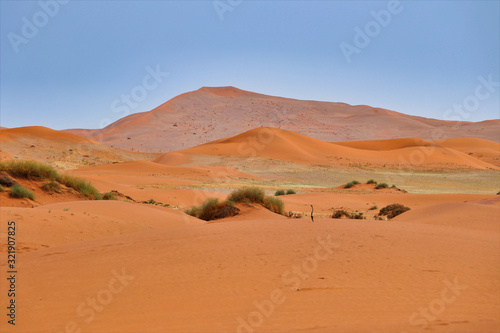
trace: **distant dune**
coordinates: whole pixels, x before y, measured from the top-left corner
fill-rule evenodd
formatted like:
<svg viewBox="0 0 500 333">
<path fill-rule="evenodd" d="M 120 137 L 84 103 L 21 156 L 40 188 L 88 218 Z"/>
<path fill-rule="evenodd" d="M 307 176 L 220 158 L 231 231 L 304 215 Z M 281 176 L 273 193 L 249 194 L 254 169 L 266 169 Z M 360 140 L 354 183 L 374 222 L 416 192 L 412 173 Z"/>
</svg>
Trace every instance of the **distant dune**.
<svg viewBox="0 0 500 333">
<path fill-rule="evenodd" d="M 115 162 L 143 159 L 149 160 L 153 159 L 156 155 L 126 151 L 101 144 L 93 140 L 71 133 L 63 131 L 59 131 L 40 126 L 32 126 L 0 130 L 0 158 L 7 159 L 16 158 L 34 160 L 52 164 L 62 169 L 75 168 L 83 166 L 97 165 Z"/>
<path fill-rule="evenodd" d="M 176 152 L 163 154 L 155 162 L 175 165 L 179 165 L 184 163 L 194 156 L 208 156 L 259 157 L 287 161 L 294 163 L 345 166 L 359 166 L 420 169 L 453 169 L 457 168 L 474 169 L 499 169 L 498 164 L 499 155 L 494 153 L 500 144 L 485 140 L 477 140 L 459 139 L 469 144 L 468 149 L 475 151 L 485 150 L 491 153 L 490 160 L 496 164 L 489 163 L 456 149 L 449 148 L 434 142 L 413 138 L 371 141 L 332 143 L 311 138 L 304 135 L 281 129 L 263 127 L 251 130 L 230 138 L 218 140 L 195 147 Z M 448 141 L 449 146 L 454 148 L 453 141 Z"/>
<path fill-rule="evenodd" d="M 91 138 L 99 142 L 128 150 L 132 149 L 145 152 L 168 152 L 196 146 L 211 141 L 238 134 L 251 129 L 263 126 L 282 128 L 325 141 L 375 140 L 414 137 L 430 140 L 435 140 L 456 137 L 474 137 L 500 142 L 500 120 L 492 120 L 474 123 L 470 122 L 445 121 L 407 115 L 393 111 L 361 105 L 353 106 L 343 103 L 305 101 L 264 95 L 246 91 L 231 87 L 205 87 L 196 91 L 183 94 L 176 97 L 148 112 L 136 113 L 121 119 L 101 130 L 72 129 L 66 131 Z"/>
</svg>

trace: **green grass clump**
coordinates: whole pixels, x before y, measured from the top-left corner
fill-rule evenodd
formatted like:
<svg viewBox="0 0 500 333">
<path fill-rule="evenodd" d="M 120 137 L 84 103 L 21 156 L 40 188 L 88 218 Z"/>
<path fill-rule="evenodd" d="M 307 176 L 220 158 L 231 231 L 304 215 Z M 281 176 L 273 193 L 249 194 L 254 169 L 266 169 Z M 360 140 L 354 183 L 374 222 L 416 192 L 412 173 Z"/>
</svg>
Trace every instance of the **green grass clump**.
<svg viewBox="0 0 500 333">
<path fill-rule="evenodd" d="M 28 198 L 32 200 L 35 200 L 35 196 L 32 192 L 18 184 L 15 184 L 10 190 L 9 195 L 14 198 Z"/>
<path fill-rule="evenodd" d="M 59 174 L 56 169 L 49 165 L 33 161 L 26 161 L 22 160 L 20 161 L 8 161 L 2 165 L 2 170 L 5 171 L 14 177 L 31 180 L 58 180 Z"/>
<path fill-rule="evenodd" d="M 0 186 L 0 192 L 5 192 L 5 188 L 1 185 Z"/>
<path fill-rule="evenodd" d="M 378 209 L 377 205 L 375 205 L 371 207 L 370 206 L 369 210 L 374 210 Z"/>
<path fill-rule="evenodd" d="M 378 184 L 375 188 L 376 189 L 388 188 L 389 187 L 388 184 L 384 183 L 382 183 Z"/>
<path fill-rule="evenodd" d="M 375 180 L 371 179 L 367 181 L 367 184 L 377 184 L 377 182 Z"/>
<path fill-rule="evenodd" d="M 410 210 L 410 208 L 405 206 L 401 204 L 391 204 L 382 208 L 380 211 L 378 215 L 380 216 L 384 216 L 386 215 L 388 219 L 391 219 L 405 212 Z"/>
<path fill-rule="evenodd" d="M 116 194 L 112 192 L 107 192 L 103 194 L 102 197 L 103 200 L 117 200 Z"/>
<path fill-rule="evenodd" d="M 296 192 L 292 189 L 288 189 L 286 192 L 287 195 L 294 194 L 296 194 Z"/>
<path fill-rule="evenodd" d="M 263 206 L 269 210 L 275 213 L 279 214 L 283 214 L 284 212 L 284 204 L 280 199 L 273 197 L 265 197 L 264 199 Z"/>
<path fill-rule="evenodd" d="M 283 190 L 278 190 L 275 192 L 275 196 L 278 196 L 285 195 L 285 191 Z"/>
<path fill-rule="evenodd" d="M 26 161 L 22 160 L 20 161 L 9 161 L 0 164 L 0 171 L 5 171 L 9 174 L 14 177 L 31 180 L 45 180 L 54 181 L 72 188 L 81 193 L 90 199 L 99 200 L 101 199 L 101 194 L 95 189 L 91 183 L 83 179 L 66 175 L 61 175 L 56 169 L 49 165 L 33 161 Z"/>
<path fill-rule="evenodd" d="M 263 204 L 265 195 L 264 191 L 260 188 L 252 187 L 253 188 L 249 188 L 239 189 L 235 191 L 234 191 L 227 197 L 227 201 L 230 201 L 236 203 L 243 202 L 247 201 L 248 202 Z"/>
<path fill-rule="evenodd" d="M 239 211 L 239 209 L 235 207 L 233 203 L 227 201 L 223 202 L 219 202 L 219 200 L 215 198 L 210 198 L 205 201 L 200 207 L 193 207 L 186 211 L 187 214 L 198 218 L 207 221 L 209 221 L 237 215 Z"/>
<path fill-rule="evenodd" d="M 90 182 L 83 179 L 67 175 L 61 175 L 59 181 L 62 184 L 66 186 L 74 189 L 78 192 L 93 200 L 101 200 L 102 198 L 101 194 L 98 191 Z"/>
<path fill-rule="evenodd" d="M 45 182 L 41 187 L 41 189 L 49 193 L 55 193 L 53 192 L 60 193 L 62 189 L 59 183 L 55 181 L 47 181 L 49 182 Z"/>
<path fill-rule="evenodd" d="M 356 180 L 354 180 L 350 182 L 345 185 L 344 188 L 350 188 L 357 184 L 360 184 L 360 182 Z"/>
</svg>

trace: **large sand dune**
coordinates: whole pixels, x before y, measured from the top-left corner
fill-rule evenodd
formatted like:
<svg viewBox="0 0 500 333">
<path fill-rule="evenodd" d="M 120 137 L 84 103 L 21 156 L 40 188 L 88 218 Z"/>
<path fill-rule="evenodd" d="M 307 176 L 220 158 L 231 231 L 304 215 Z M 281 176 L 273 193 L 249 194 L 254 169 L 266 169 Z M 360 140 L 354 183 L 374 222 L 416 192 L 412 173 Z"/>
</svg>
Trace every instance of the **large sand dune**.
<svg viewBox="0 0 500 333">
<path fill-rule="evenodd" d="M 475 123 L 462 121 L 445 121 L 406 115 L 398 112 L 363 105 L 353 106 L 343 103 L 305 101 L 264 95 L 241 90 L 233 87 L 205 87 L 196 91 L 183 94 L 176 97 L 148 112 L 136 113 L 121 119 L 103 129 L 97 130 L 74 129 L 68 131 L 91 138 L 99 142 L 124 149 L 148 152 L 168 152 L 195 146 L 224 137 L 236 135 L 250 129 L 262 126 L 282 128 L 325 141 L 371 140 L 412 137 L 434 140 L 456 137 L 475 137 L 500 142 L 500 120 L 493 120 Z"/>
<path fill-rule="evenodd" d="M 263 127 L 254 129 L 230 138 L 218 140 L 199 146 L 172 153 L 166 153 L 155 161 L 159 162 L 179 164 L 179 161 L 190 161 L 189 156 L 202 155 L 244 157 L 260 157 L 297 163 L 344 166 L 350 166 L 354 165 L 376 167 L 423 169 L 437 168 L 442 169 L 499 169 L 494 165 L 483 161 L 461 151 L 443 146 L 438 143 L 415 138 L 395 139 L 390 140 L 334 143 L 326 142 L 282 129 Z M 469 140 L 470 145 L 476 149 L 487 149 L 491 161 L 498 163 L 499 153 L 496 157 L 492 148 L 500 145 L 486 140 Z"/>
</svg>

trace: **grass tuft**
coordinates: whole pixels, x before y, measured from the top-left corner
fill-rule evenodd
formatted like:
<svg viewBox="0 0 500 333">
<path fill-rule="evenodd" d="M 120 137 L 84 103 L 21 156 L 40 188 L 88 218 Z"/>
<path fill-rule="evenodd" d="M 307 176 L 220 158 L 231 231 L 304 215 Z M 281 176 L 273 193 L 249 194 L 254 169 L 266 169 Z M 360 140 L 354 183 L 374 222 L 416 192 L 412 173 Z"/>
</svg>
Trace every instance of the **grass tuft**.
<svg viewBox="0 0 500 333">
<path fill-rule="evenodd" d="M 275 196 L 278 196 L 285 195 L 285 191 L 283 190 L 278 190 L 275 192 Z"/>
<path fill-rule="evenodd" d="M 237 215 L 239 211 L 232 203 L 227 201 L 223 202 L 219 202 L 219 200 L 215 198 L 210 198 L 205 201 L 201 206 L 197 207 L 193 207 L 185 211 L 187 215 L 190 215 L 206 221 L 209 221 Z"/>
<path fill-rule="evenodd" d="M 375 180 L 371 179 L 367 181 L 367 184 L 377 184 L 377 182 Z"/>
<path fill-rule="evenodd" d="M 251 202 L 256 203 L 263 204 L 265 195 L 264 191 L 262 189 L 254 187 L 249 188 L 239 189 L 234 191 L 227 197 L 227 201 L 231 201 L 235 203 L 244 202 Z"/>
<path fill-rule="evenodd" d="M 35 196 L 32 192 L 18 184 L 15 184 L 10 190 L 9 195 L 13 198 L 28 198 L 32 200 L 35 200 Z"/>
<path fill-rule="evenodd" d="M 28 161 L 22 160 L 20 161 L 8 161 L 2 165 L 2 171 L 5 171 L 14 177 L 31 180 L 58 180 L 59 174 L 56 169 L 49 165 L 33 161 Z"/>
<path fill-rule="evenodd" d="M 60 193 L 62 189 L 59 183 L 55 181 L 47 181 L 49 182 L 45 182 L 41 187 L 42 190 L 49 193 Z"/>
<path fill-rule="evenodd" d="M 294 194 L 296 194 L 296 192 L 292 189 L 288 189 L 286 192 L 287 195 Z"/>
<path fill-rule="evenodd" d="M 101 194 L 98 191 L 90 182 L 83 179 L 67 175 L 60 175 L 59 182 L 64 185 L 72 188 L 89 198 L 93 200 L 101 200 L 102 198 Z"/>
<path fill-rule="evenodd" d="M 388 188 L 389 187 L 388 184 L 384 183 L 382 183 L 378 184 L 375 188 L 376 189 Z"/>
<path fill-rule="evenodd" d="M 275 213 L 279 214 L 283 214 L 284 212 L 284 204 L 280 199 L 273 197 L 269 197 L 269 196 L 264 198 L 263 206 L 269 210 Z"/>
<path fill-rule="evenodd" d="M 102 195 L 102 200 L 117 200 L 117 197 L 115 193 L 111 192 L 107 192 Z"/>
</svg>

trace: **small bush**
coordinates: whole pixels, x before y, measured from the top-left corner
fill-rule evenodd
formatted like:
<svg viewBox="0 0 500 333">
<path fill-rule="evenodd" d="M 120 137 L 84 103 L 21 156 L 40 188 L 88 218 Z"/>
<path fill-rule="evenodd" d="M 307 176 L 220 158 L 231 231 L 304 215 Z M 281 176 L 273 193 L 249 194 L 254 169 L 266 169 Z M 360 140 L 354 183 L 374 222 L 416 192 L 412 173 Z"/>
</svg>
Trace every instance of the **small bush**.
<svg viewBox="0 0 500 333">
<path fill-rule="evenodd" d="M 350 188 L 355 185 L 358 184 L 360 184 L 360 182 L 356 180 L 354 180 L 350 182 L 345 185 L 344 188 Z"/>
<path fill-rule="evenodd" d="M 95 200 L 101 200 L 102 198 L 101 194 L 98 191 L 90 182 L 83 179 L 67 175 L 62 175 L 58 181 L 68 187 L 70 187 L 74 189 L 89 198 Z"/>
<path fill-rule="evenodd" d="M 0 192 L 5 192 L 5 188 L 1 185 L 0 186 Z"/>
<path fill-rule="evenodd" d="M 25 188 L 18 184 L 16 184 L 11 188 L 9 193 L 11 197 L 16 198 L 28 198 L 32 200 L 35 200 L 35 197 L 33 193 L 26 188 Z"/>
<path fill-rule="evenodd" d="M 367 184 L 377 184 L 377 182 L 375 180 L 371 179 L 367 181 Z"/>
<path fill-rule="evenodd" d="M 283 190 L 278 190 L 275 192 L 275 196 L 278 196 L 285 195 L 285 191 Z"/>
<path fill-rule="evenodd" d="M 292 189 L 288 189 L 286 192 L 287 195 L 294 194 L 296 194 L 296 192 Z"/>
<path fill-rule="evenodd" d="M 250 188 L 241 189 L 234 191 L 228 196 L 226 200 L 229 201 L 236 203 L 243 202 L 247 201 L 245 199 L 250 202 L 262 204 L 264 203 L 264 199 L 265 195 L 264 191 L 259 188 L 254 187 Z"/>
<path fill-rule="evenodd" d="M 377 205 L 375 205 L 371 207 L 370 206 L 369 210 L 374 210 L 378 209 Z"/>
<path fill-rule="evenodd" d="M 102 197 L 103 200 L 117 200 L 116 194 L 112 192 L 107 192 L 103 194 Z"/>
<path fill-rule="evenodd" d="M 378 215 L 380 216 L 384 216 L 386 215 L 388 219 L 391 219 L 411 209 L 401 204 L 391 204 L 382 208 L 380 211 Z"/>
<path fill-rule="evenodd" d="M 187 211 L 188 214 L 199 218 L 200 219 L 207 221 L 233 216 L 239 214 L 239 209 L 235 207 L 232 203 L 226 201 L 221 203 L 215 198 L 210 198 L 205 201 L 200 207 L 194 207 Z"/>
<path fill-rule="evenodd" d="M 41 189 L 49 193 L 55 193 L 53 192 L 60 193 L 62 189 L 59 183 L 55 181 L 48 181 L 50 182 L 45 182 L 41 187 Z"/>
<path fill-rule="evenodd" d="M 273 197 L 265 197 L 264 199 L 263 206 L 269 210 L 275 213 L 279 214 L 283 214 L 284 212 L 284 204 L 280 199 Z"/>
<path fill-rule="evenodd" d="M 49 165 L 33 161 L 7 161 L 3 166 L 3 170 L 7 172 L 11 175 L 15 177 L 31 180 L 43 180 L 47 179 L 52 180 L 57 180 L 59 174 L 56 169 Z"/>
<path fill-rule="evenodd" d="M 385 183 L 381 183 L 379 184 L 374 188 L 377 189 L 388 188 L 389 186 Z"/>
</svg>

